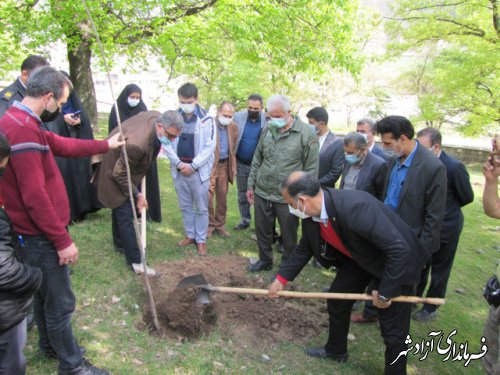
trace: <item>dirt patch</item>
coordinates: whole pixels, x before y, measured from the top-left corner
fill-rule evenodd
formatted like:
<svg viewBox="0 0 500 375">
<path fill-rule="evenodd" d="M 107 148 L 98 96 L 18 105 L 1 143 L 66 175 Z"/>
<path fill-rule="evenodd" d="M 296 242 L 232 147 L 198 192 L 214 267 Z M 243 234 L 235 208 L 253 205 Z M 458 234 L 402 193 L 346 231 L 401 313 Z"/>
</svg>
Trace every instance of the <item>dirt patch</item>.
<svg viewBox="0 0 500 375">
<path fill-rule="evenodd" d="M 151 280 L 160 324 L 166 336 L 178 339 L 195 339 L 201 335 L 209 333 L 213 329 L 217 329 L 237 340 L 252 345 L 281 341 L 298 342 L 305 342 L 322 332 L 328 327 L 327 316 L 324 311 L 325 301 L 316 300 L 286 299 L 282 298 L 273 299 L 263 296 L 243 295 L 211 292 L 212 304 L 204 305 L 196 302 L 197 290 L 194 286 L 176 290 L 176 285 L 182 278 L 201 272 L 208 282 L 215 286 L 243 287 L 266 289 L 270 282 L 271 273 L 251 274 L 246 271 L 247 259 L 235 256 L 192 258 L 155 265 L 155 269 L 160 276 Z M 146 325 L 152 326 L 151 315 L 147 304 L 143 304 L 143 314 Z"/>
</svg>

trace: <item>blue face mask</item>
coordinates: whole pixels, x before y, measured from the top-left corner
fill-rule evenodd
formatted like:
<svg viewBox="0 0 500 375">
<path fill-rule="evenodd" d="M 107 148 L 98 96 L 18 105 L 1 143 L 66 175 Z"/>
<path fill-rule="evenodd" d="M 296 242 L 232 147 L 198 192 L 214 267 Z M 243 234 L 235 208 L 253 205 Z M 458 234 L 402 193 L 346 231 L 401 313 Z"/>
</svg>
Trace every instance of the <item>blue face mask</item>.
<svg viewBox="0 0 500 375">
<path fill-rule="evenodd" d="M 269 123 L 270 126 L 280 129 L 286 126 L 287 122 L 286 119 L 282 118 L 271 118 L 270 122 Z"/>
<path fill-rule="evenodd" d="M 162 135 L 162 136 L 158 138 L 161 143 L 163 147 L 167 147 L 172 145 L 172 141 L 167 137 L 164 135 Z"/>
<path fill-rule="evenodd" d="M 345 157 L 346 162 L 352 165 L 353 164 L 357 164 L 360 160 L 360 159 L 357 155 L 351 154 L 346 154 Z"/>
</svg>

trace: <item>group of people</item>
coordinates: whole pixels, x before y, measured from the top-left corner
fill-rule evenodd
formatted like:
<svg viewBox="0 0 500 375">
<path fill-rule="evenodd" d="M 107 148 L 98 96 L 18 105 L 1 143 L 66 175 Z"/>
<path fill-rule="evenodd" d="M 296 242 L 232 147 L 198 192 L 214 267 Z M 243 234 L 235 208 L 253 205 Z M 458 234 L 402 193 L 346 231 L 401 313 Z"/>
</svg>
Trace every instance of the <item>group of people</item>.
<svg viewBox="0 0 500 375">
<path fill-rule="evenodd" d="M 328 129 L 328 111 L 318 106 L 307 112 L 308 124 L 293 115 L 288 97 L 274 94 L 265 101 L 260 94 L 249 95 L 246 109 L 236 112 L 234 104 L 224 101 L 213 116 L 201 106 L 196 85 L 187 82 L 178 89 L 179 108 L 162 113 L 146 109 L 139 86 L 129 84 L 118 97 L 109 117 L 109 138 L 104 141 L 93 140 L 89 120 L 67 76 L 49 66 L 45 59 L 30 55 L 21 68 L 21 75 L 14 85 L 0 94 L 0 169 L 5 171 L 0 181 L 1 194 L 8 217 L 0 212 L 0 290 L 17 302 L 0 302 L 0 373 L 24 373 L 25 361 L 22 352 L 26 339 L 26 315 L 33 301 L 41 353 L 59 360 L 58 374 L 108 374 L 84 360 L 84 349 L 75 341 L 70 324 L 75 305 L 68 266 L 77 262 L 79 253 L 67 230 L 69 223 L 102 206 L 112 209 L 112 237 L 115 250 L 123 253 L 130 269 L 137 272 L 142 261 L 133 221 L 133 204 L 139 211 L 148 207 L 150 220 L 162 221 L 156 156 L 162 153 L 168 158 L 184 226 L 184 237 L 176 244 L 181 247 L 195 245 L 199 256 L 207 256 L 207 238 L 214 235 L 230 237 L 226 224 L 228 184 L 236 180 L 240 221 L 232 230 L 241 231 L 250 228 L 252 204 L 259 259 L 247 267 L 249 272 L 273 270 L 275 229 L 279 228 L 283 243 L 280 266 L 268 291 L 274 297 L 313 257 L 320 266 L 337 270 L 329 292 L 372 294 L 372 299 L 359 314 L 352 314 L 353 300 L 328 300 L 329 334 L 326 346 L 306 350 L 307 356 L 344 362 L 348 359 L 347 337 L 350 322 L 379 322 L 385 345 L 385 374 L 406 374 L 406 356 L 397 356 L 406 349 L 413 306 L 391 300 L 400 295 L 424 295 L 430 275 L 426 296 L 444 298 L 463 223 L 461 208 L 475 198 L 465 166 L 443 151 L 440 131 L 430 127 L 416 133 L 409 119 L 392 115 L 375 122 L 369 118 L 358 120 L 356 131 L 339 138 Z M 77 184 L 64 178 L 65 172 L 80 177 L 88 197 L 86 208 L 73 207 L 70 192 Z M 426 304 L 412 315 L 415 320 L 425 321 L 437 318 L 436 306 Z M 140 190 L 140 181 L 146 176 L 146 193 Z M 380 134 L 382 148 L 375 144 L 374 135 Z M 297 231 L 301 220 L 302 232 L 299 242 Z"/>
</svg>

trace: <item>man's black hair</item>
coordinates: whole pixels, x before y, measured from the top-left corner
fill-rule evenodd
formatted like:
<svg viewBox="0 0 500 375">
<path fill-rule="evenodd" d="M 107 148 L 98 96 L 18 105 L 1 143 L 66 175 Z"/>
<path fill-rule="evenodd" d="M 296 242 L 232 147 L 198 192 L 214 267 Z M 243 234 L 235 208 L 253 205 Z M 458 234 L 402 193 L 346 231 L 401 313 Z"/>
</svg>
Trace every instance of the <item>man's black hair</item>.
<svg viewBox="0 0 500 375">
<path fill-rule="evenodd" d="M 179 97 L 181 96 L 185 98 L 193 98 L 197 99 L 198 97 L 198 90 L 196 86 L 192 83 L 188 82 L 183 85 L 179 88 L 177 92 Z"/>
<path fill-rule="evenodd" d="M 316 196 L 319 192 L 321 187 L 319 182 L 317 178 L 310 173 L 303 172 L 301 176 L 292 182 L 290 182 L 290 175 L 281 182 L 280 189 L 282 190 L 286 190 L 291 198 L 295 198 L 299 195 L 303 195 L 307 196 L 312 197 Z"/>
<path fill-rule="evenodd" d="M 376 125 L 377 132 L 382 135 L 384 134 L 391 133 L 394 139 L 399 139 L 403 135 L 412 140 L 415 134 L 414 128 L 410 121 L 406 118 L 402 116 L 394 116 L 388 116 L 378 121 Z"/>
<path fill-rule="evenodd" d="M 30 72 L 37 68 L 44 66 L 49 66 L 49 63 L 46 58 L 36 55 L 30 55 L 22 62 L 21 67 L 21 71 L 25 71 Z"/>
<path fill-rule="evenodd" d="M 263 106 L 263 97 L 261 95 L 257 94 L 251 94 L 250 96 L 249 94 L 247 101 L 251 101 L 250 100 L 254 101 L 258 101 L 262 104 L 260 105 Z"/>
<path fill-rule="evenodd" d="M 420 137 L 429 137 L 429 138 L 431 142 L 431 147 L 437 144 L 440 146 L 442 145 L 442 138 L 441 134 L 439 130 L 435 128 L 434 128 L 429 127 L 422 130 L 420 130 L 417 134 L 417 138 Z"/>
<path fill-rule="evenodd" d="M 328 125 L 328 118 L 329 120 L 328 114 L 325 108 L 321 107 L 316 107 L 312 109 L 306 114 L 307 118 L 311 118 L 315 120 L 317 122 L 323 122 Z"/>
</svg>

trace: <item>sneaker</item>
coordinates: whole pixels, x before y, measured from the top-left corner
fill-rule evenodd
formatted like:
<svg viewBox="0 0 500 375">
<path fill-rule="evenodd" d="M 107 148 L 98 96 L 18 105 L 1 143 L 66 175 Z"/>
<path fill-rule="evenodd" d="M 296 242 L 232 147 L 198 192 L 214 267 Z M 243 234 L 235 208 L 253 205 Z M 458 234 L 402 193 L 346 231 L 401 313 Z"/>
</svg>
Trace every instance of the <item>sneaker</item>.
<svg viewBox="0 0 500 375">
<path fill-rule="evenodd" d="M 412 318 L 417 321 L 426 322 L 424 321 L 429 321 L 433 320 L 437 318 L 437 311 L 430 312 L 423 308 L 414 314 L 413 314 Z"/>
<path fill-rule="evenodd" d="M 132 266 L 131 264 L 133 271 L 137 274 L 142 274 L 144 269 L 143 264 L 141 263 L 132 263 Z M 156 275 L 156 271 L 152 268 L 146 265 L 146 271 L 148 276 L 154 276 Z"/>
</svg>

